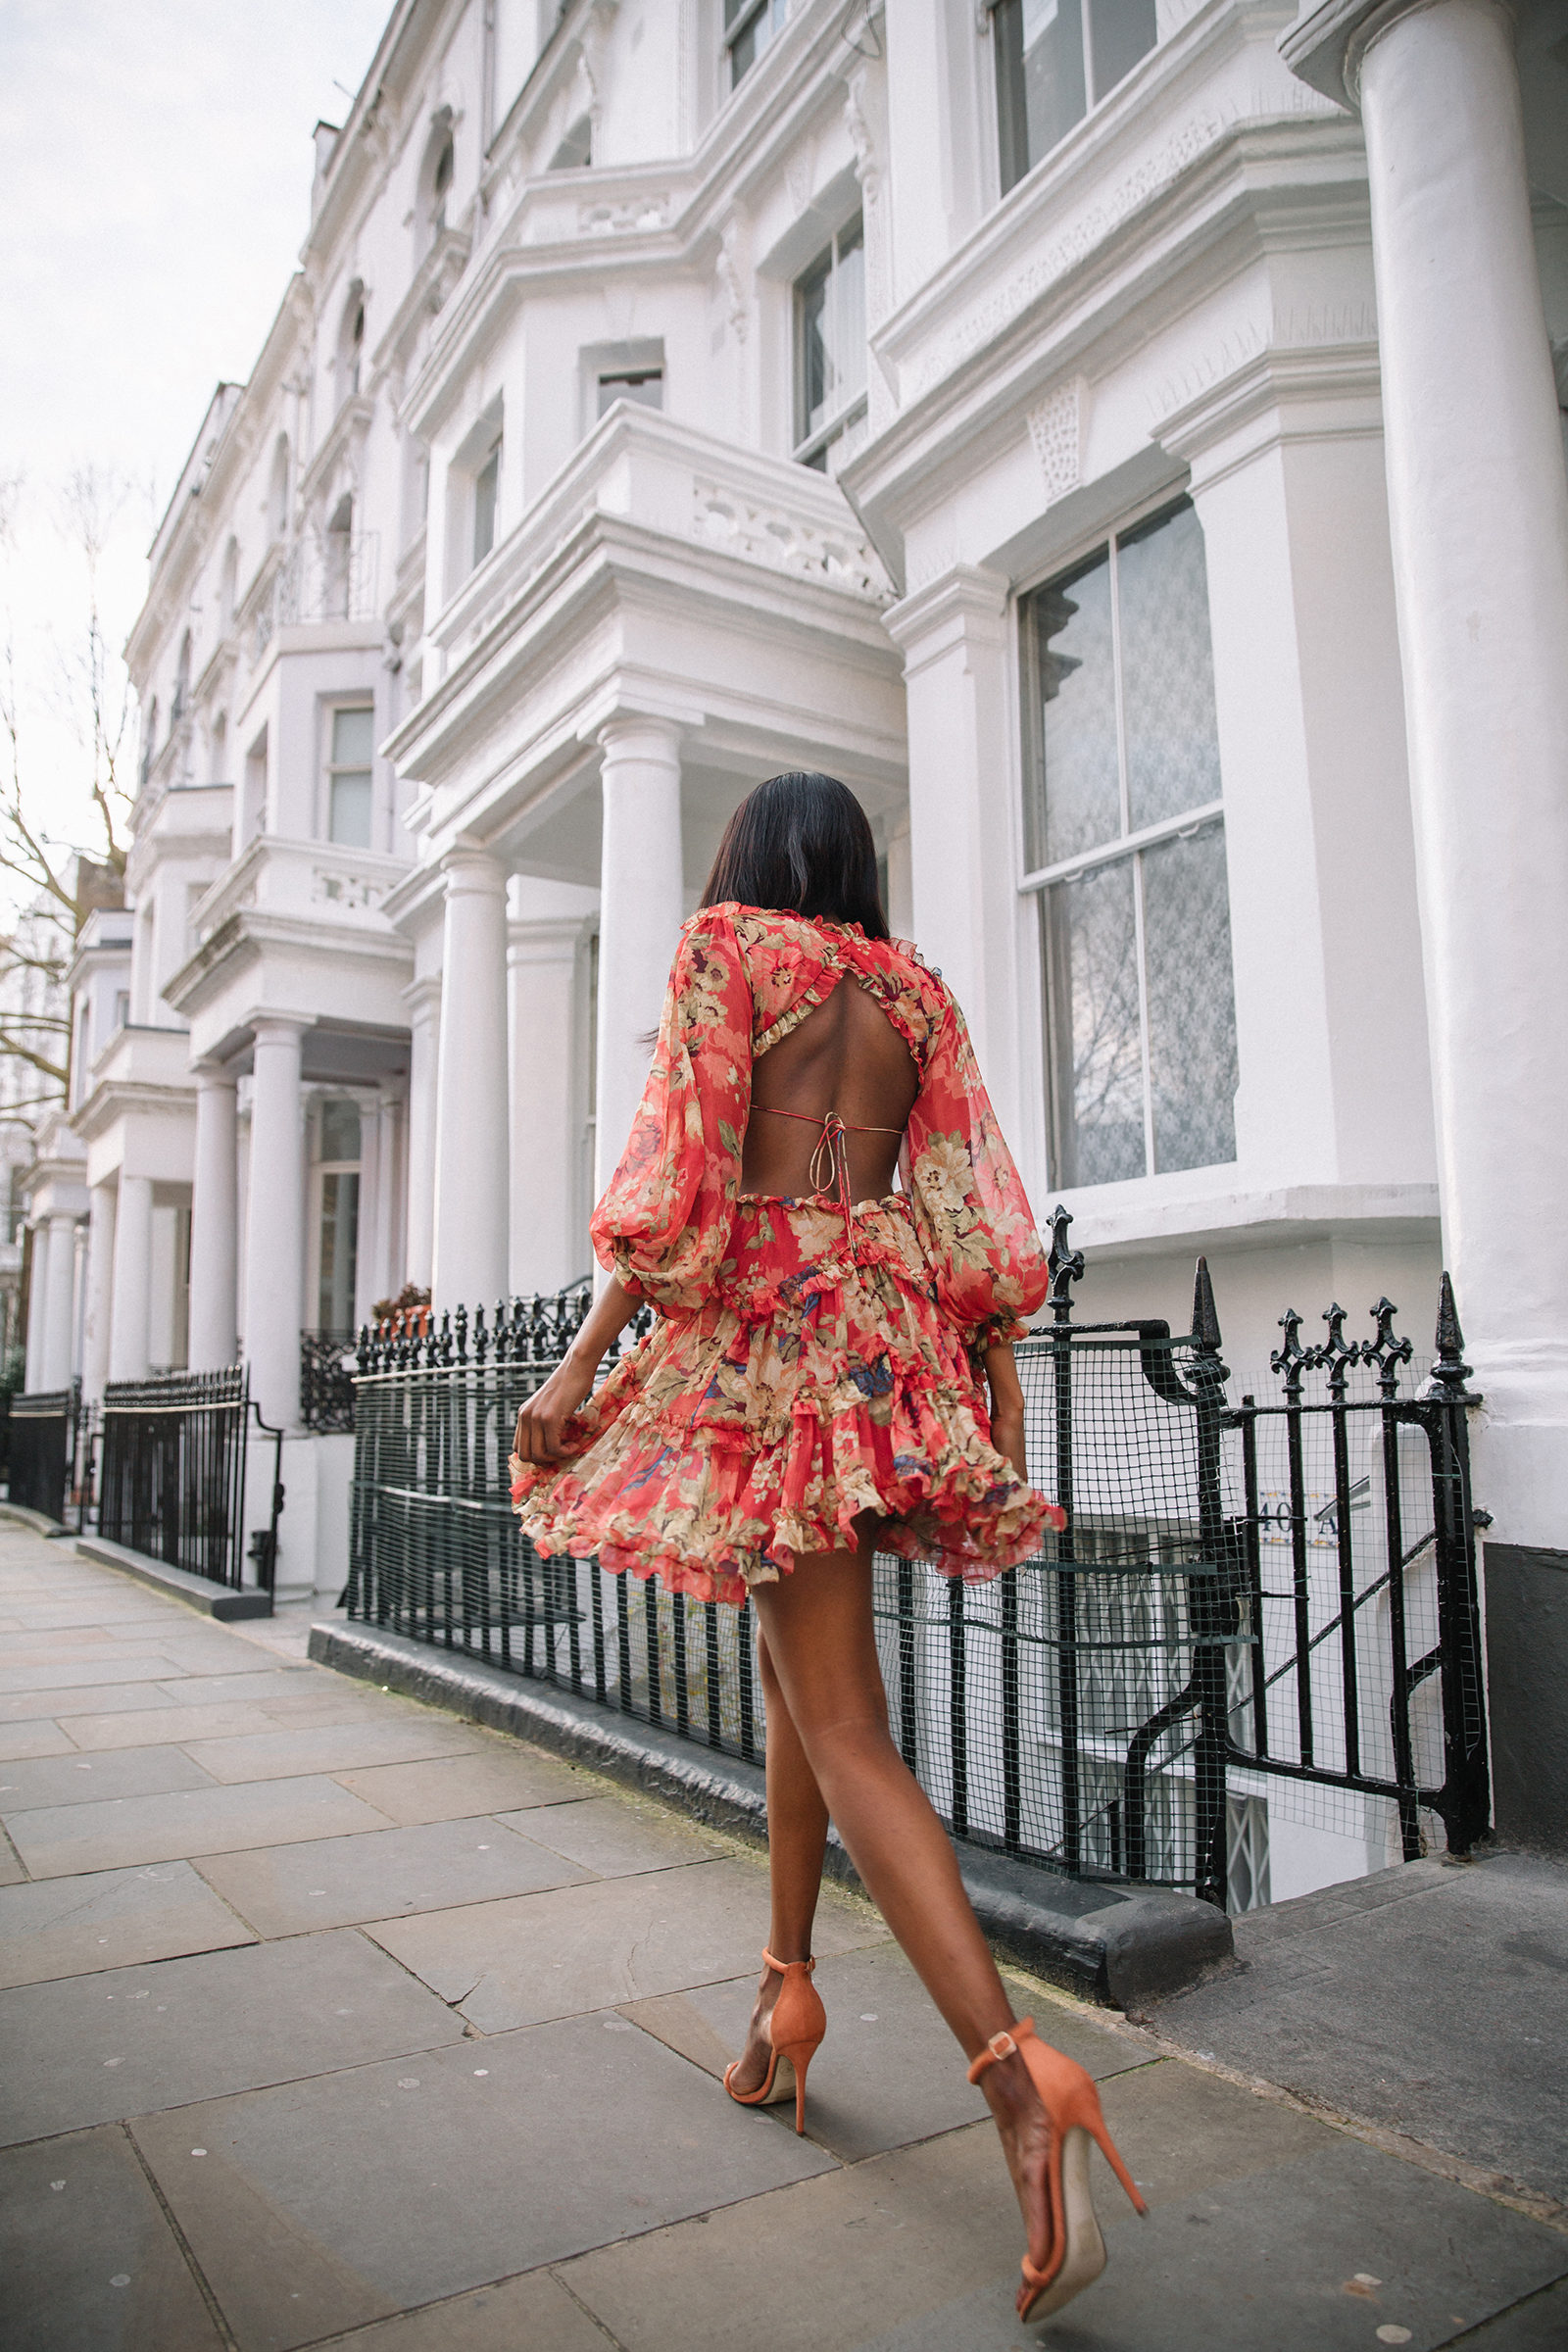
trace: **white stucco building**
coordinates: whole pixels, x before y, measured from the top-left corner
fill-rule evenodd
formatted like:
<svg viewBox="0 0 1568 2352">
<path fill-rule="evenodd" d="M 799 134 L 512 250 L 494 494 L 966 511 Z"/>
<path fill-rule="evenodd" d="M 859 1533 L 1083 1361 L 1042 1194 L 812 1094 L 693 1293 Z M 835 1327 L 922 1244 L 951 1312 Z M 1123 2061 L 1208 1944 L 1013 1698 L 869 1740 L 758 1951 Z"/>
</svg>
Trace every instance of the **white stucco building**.
<svg viewBox="0 0 1568 2352">
<path fill-rule="evenodd" d="M 220 386 L 158 536 L 129 656 L 145 717 L 126 1022 L 90 1063 L 70 1119 L 90 1241 L 82 1367 L 88 1388 L 156 1363 L 247 1361 L 266 1417 L 298 1427 L 300 1330 L 350 1327 L 408 1280 L 469 1305 L 582 1275 L 588 1207 L 629 1125 L 673 938 L 738 797 L 781 766 L 826 767 L 861 795 L 884 857 L 890 913 L 956 986 L 1038 1210 L 1063 1197 L 1090 1260 L 1096 1313 L 1187 1316 L 1195 1252 L 1208 1252 L 1232 1364 L 1262 1367 L 1282 1309 L 1394 1298 L 1422 1346 L 1446 1261 L 1487 1405 L 1476 1473 L 1495 1543 L 1544 1561 L 1568 1551 L 1568 1231 L 1556 1207 L 1568 1108 L 1556 1032 L 1568 978 L 1568 507 L 1560 409 L 1568 344 L 1568 9 L 1468 0 L 1291 10 L 1248 0 L 401 0 L 342 129 L 320 126 L 302 261 L 247 384 Z M 316 1489 L 294 1439 L 281 1585 L 340 1582 L 339 1472 Z"/>
</svg>

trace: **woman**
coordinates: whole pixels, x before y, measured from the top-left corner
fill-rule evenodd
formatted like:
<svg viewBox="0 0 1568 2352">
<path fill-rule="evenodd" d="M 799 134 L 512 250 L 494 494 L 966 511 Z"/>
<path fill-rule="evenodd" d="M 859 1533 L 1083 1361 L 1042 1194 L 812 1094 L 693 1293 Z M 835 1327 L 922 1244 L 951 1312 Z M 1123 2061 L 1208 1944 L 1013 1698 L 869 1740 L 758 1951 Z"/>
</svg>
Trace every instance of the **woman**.
<svg viewBox="0 0 1568 2352">
<path fill-rule="evenodd" d="M 754 1601 L 764 1701 L 772 1929 L 746 2049 L 724 2077 L 731 2097 L 755 2105 L 793 2095 L 802 2131 L 807 2068 L 826 2030 L 809 1946 L 830 1817 L 867 1888 L 969 2059 L 997 2121 L 1028 2232 L 1018 2314 L 1045 2317 L 1097 2278 L 1106 2259 L 1088 2191 L 1089 2135 L 1099 2140 L 1139 2210 L 1143 2203 L 1110 2142 L 1091 2079 L 1015 2018 L 961 1884 L 951 1839 L 892 1743 L 871 1613 L 874 1549 L 932 1559 L 947 1573 L 984 1579 L 1034 1554 L 1063 1514 L 1026 1483 L 1023 1401 L 1011 1345 L 1048 1289 L 1047 1260 L 951 994 L 911 947 L 888 937 L 867 818 L 847 787 L 826 776 L 791 773 L 760 786 L 731 818 L 699 912 L 683 927 L 646 1092 L 624 1155 L 591 1224 L 597 1254 L 614 1272 L 564 1362 L 518 1414 L 514 1498 L 534 1546 L 647 1577 L 706 1602 Z M 644 1298 L 659 1311 L 654 1332 L 593 1392 L 600 1358 Z"/>
</svg>

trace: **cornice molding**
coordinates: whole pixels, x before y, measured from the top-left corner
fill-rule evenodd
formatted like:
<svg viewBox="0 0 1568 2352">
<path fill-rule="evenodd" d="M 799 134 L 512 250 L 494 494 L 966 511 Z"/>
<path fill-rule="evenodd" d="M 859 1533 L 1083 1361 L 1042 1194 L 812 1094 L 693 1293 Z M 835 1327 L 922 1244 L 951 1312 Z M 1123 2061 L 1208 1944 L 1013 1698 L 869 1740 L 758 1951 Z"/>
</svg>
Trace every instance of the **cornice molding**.
<svg viewBox="0 0 1568 2352">
<path fill-rule="evenodd" d="M 1326 5 L 1302 9 L 1296 23 L 1281 35 L 1277 46 L 1286 63 L 1301 81 L 1349 111 L 1359 115 L 1361 70 L 1367 50 L 1379 36 L 1399 19 L 1442 4 L 1442 0 L 1326 0 Z"/>
</svg>

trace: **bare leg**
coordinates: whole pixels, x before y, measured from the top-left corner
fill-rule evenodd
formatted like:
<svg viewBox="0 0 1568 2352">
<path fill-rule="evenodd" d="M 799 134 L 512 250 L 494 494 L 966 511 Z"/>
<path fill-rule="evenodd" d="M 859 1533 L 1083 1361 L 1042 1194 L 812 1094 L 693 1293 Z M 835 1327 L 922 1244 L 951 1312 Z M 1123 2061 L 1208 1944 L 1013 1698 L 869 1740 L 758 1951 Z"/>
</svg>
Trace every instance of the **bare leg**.
<svg viewBox="0 0 1568 2352">
<path fill-rule="evenodd" d="M 868 1891 L 969 2059 L 1015 2018 L 964 1890 L 950 1838 L 891 1740 L 871 1611 L 871 1555 L 865 1550 L 799 1558 L 793 1574 L 753 1593 L 771 1665 L 816 1786 Z M 1026 2069 L 1016 2055 L 989 2069 L 981 2081 L 1000 2130 L 1026 2225 L 1032 2261 L 1046 2262 L 1051 2236 L 1046 2184 L 1049 2124 Z"/>
<path fill-rule="evenodd" d="M 771 1907 L 769 1950 L 781 1961 L 809 1957 L 829 1816 L 773 1667 L 765 1637 L 759 1635 L 758 1651 L 763 1690 L 766 1729 L 766 1784 Z M 746 2047 L 733 2078 L 737 2090 L 759 2088 L 766 2071 L 769 2049 L 765 2026 L 783 1980 L 764 1968 Z"/>
</svg>

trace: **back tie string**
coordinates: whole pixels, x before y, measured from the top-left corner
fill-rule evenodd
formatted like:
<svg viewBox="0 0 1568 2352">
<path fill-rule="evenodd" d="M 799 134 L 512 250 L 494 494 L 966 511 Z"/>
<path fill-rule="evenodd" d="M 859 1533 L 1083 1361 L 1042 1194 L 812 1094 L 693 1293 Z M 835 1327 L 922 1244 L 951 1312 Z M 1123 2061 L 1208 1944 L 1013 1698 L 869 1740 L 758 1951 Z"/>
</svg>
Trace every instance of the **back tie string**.
<svg viewBox="0 0 1568 2352">
<path fill-rule="evenodd" d="M 771 1105 L 754 1104 L 753 1108 L 820 1127 L 820 1133 L 808 1170 L 814 1197 L 820 1199 L 836 1182 L 839 1206 L 845 1221 L 846 1237 L 852 1263 L 858 1265 L 847 1152 L 847 1132 L 886 1134 L 903 1137 L 905 1129 L 848 1123 L 836 1111 L 818 1117 Z"/>
</svg>

